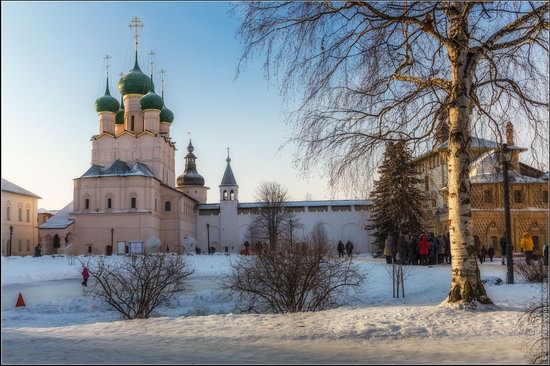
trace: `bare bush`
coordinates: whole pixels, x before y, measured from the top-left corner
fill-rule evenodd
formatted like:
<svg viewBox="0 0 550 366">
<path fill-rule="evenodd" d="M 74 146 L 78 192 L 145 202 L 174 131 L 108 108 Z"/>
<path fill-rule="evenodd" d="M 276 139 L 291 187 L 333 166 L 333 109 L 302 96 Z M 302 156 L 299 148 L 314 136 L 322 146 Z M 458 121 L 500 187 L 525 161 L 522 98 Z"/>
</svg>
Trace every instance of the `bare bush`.
<svg viewBox="0 0 550 366">
<path fill-rule="evenodd" d="M 530 266 L 523 260 L 519 261 L 514 264 L 514 272 L 521 278 L 525 281 L 533 283 L 542 282 L 546 278 L 548 278 L 548 267 L 545 267 L 542 259 L 538 260 L 532 260 Z"/>
<path fill-rule="evenodd" d="M 331 248 L 325 243 L 315 243 L 309 239 L 303 242 L 292 244 L 288 241 L 280 242 L 275 250 L 263 250 L 257 256 L 240 258 L 231 264 L 231 272 L 225 284 L 226 288 L 237 294 L 243 310 L 259 313 L 291 313 L 305 311 L 316 311 L 328 309 L 346 304 L 350 300 L 352 291 L 358 291 L 366 276 L 352 264 L 351 259 L 331 257 Z"/>
<path fill-rule="evenodd" d="M 519 321 L 533 327 L 536 335 L 534 341 L 526 350 L 529 357 L 529 363 L 534 364 L 548 364 L 549 357 L 548 352 L 549 331 L 548 312 L 548 294 L 543 292 L 541 298 L 533 301 L 526 307 Z M 547 292 L 547 285 L 544 291 Z"/>
<path fill-rule="evenodd" d="M 81 264 L 87 266 L 90 276 L 94 280 L 89 295 L 103 300 L 116 310 L 126 319 L 141 319 L 148 318 L 153 310 L 159 306 L 168 304 L 187 289 L 187 279 L 193 272 L 183 257 L 174 255 L 154 254 L 146 254 L 144 255 L 134 255 L 119 257 L 115 260 L 107 261 L 102 256 L 97 262 L 93 262 L 81 260 Z"/>
</svg>

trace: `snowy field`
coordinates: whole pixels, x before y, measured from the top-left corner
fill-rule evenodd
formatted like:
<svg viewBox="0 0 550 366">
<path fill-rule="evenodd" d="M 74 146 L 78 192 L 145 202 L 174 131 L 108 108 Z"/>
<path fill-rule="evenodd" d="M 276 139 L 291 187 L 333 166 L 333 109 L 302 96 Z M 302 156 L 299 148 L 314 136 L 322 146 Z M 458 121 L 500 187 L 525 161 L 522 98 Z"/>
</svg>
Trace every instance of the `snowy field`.
<svg viewBox="0 0 550 366">
<path fill-rule="evenodd" d="M 2 258 L 2 362 L 13 363 L 286 363 L 502 363 L 514 364 L 527 362 L 525 351 L 530 343 L 525 330 L 518 321 L 521 309 L 534 297 L 540 296 L 540 285 L 521 283 L 513 285 L 486 285 L 487 292 L 499 308 L 495 311 L 473 311 L 453 310 L 439 305 L 449 291 L 450 265 L 424 267 L 413 266 L 405 285 L 406 298 L 392 299 L 391 280 L 383 260 L 363 256 L 353 260 L 368 274 L 365 286 L 349 306 L 321 312 L 280 315 L 240 314 L 233 299 L 220 289 L 219 284 L 225 277 L 231 260 L 237 260 L 239 256 L 187 256 L 195 271 L 191 279 L 192 291 L 181 296 L 169 307 L 158 309 L 152 319 L 125 321 L 103 304 L 86 296 L 80 282 L 80 265 L 70 266 L 65 257 L 17 258 Z M 481 265 L 482 279 L 497 277 L 506 280 L 505 267 L 497 261 Z M 19 291 L 24 295 L 27 307 L 14 309 Z"/>
</svg>

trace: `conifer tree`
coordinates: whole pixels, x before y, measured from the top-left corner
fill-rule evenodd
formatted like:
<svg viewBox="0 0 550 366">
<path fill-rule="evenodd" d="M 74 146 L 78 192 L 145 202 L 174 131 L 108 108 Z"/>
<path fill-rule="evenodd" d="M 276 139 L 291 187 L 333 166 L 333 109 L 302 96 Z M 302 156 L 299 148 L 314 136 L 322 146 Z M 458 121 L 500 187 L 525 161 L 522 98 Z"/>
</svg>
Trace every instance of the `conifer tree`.
<svg viewBox="0 0 550 366">
<path fill-rule="evenodd" d="M 375 231 L 376 245 L 382 250 L 386 239 L 389 235 L 400 231 L 405 234 L 411 234 L 421 232 L 423 225 L 423 205 L 426 201 L 423 192 L 416 186 L 421 182 L 411 162 L 412 156 L 404 141 L 395 143 L 389 142 L 386 146 L 382 162 L 378 169 L 379 179 L 374 182 L 374 188 L 370 195 L 373 202 L 371 217 L 373 224 L 368 228 Z"/>
</svg>

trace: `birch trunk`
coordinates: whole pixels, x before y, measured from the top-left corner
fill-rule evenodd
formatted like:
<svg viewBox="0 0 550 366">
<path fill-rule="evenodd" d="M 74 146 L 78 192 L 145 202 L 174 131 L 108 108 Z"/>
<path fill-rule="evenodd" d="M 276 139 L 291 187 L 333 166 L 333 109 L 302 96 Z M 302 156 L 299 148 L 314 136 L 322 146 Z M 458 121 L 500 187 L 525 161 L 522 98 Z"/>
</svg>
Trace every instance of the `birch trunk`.
<svg viewBox="0 0 550 366">
<path fill-rule="evenodd" d="M 461 14 L 464 3 L 453 3 L 449 12 L 450 24 L 449 36 L 455 46 L 447 48 L 452 70 L 452 90 L 450 96 L 450 106 L 448 111 L 449 121 L 449 127 L 448 188 L 449 222 L 452 262 L 452 273 L 451 288 L 447 301 L 451 303 L 459 303 L 469 305 L 477 303 L 490 304 L 491 300 L 487 297 L 486 292 L 480 278 L 470 221 L 471 217 L 469 170 L 470 160 L 468 149 L 471 137 L 470 122 L 470 117 L 472 106 L 469 98 L 475 66 L 475 61 L 468 52 L 467 19 L 462 19 Z"/>
</svg>

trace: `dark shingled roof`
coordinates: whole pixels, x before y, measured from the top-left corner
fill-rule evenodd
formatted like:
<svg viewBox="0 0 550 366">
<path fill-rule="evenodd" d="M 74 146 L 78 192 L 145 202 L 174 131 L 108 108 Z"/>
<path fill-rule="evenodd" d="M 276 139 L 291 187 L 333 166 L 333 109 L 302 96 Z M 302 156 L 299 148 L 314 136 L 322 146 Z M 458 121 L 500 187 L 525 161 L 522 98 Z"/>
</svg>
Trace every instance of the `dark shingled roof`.
<svg viewBox="0 0 550 366">
<path fill-rule="evenodd" d="M 230 161 L 228 161 L 227 164 L 220 186 L 237 186 L 237 183 L 233 173 L 230 165 Z"/>
<path fill-rule="evenodd" d="M 117 159 L 111 166 L 107 168 L 97 165 L 92 165 L 80 178 L 88 177 L 109 176 L 143 176 L 154 177 L 153 173 L 150 170 L 145 164 L 138 162 L 131 168 L 124 162 Z"/>
</svg>

